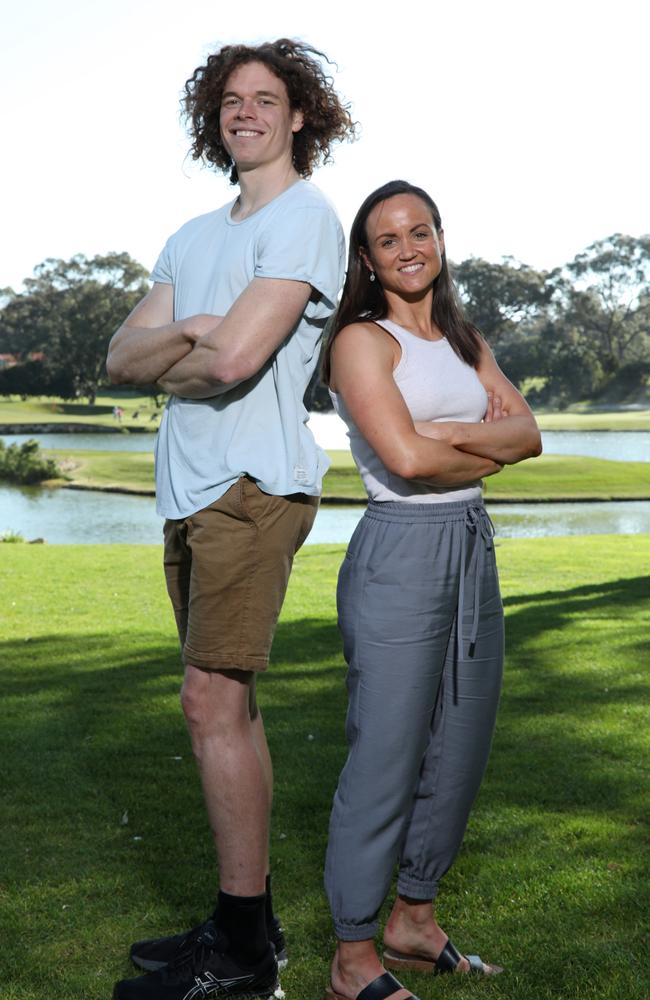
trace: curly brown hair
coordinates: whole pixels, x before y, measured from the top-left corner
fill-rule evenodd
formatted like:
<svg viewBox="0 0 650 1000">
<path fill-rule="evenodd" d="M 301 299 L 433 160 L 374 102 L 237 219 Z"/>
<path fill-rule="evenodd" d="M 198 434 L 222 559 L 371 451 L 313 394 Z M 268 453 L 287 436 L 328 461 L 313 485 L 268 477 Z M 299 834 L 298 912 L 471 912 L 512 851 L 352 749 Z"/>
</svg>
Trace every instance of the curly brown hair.
<svg viewBox="0 0 650 1000">
<path fill-rule="evenodd" d="M 303 128 L 293 135 L 293 161 L 296 171 L 303 177 L 309 177 L 318 163 L 331 161 L 331 145 L 336 141 L 356 138 L 356 126 L 349 115 L 349 106 L 342 103 L 334 88 L 334 81 L 325 72 L 319 60 L 330 61 L 322 52 L 301 41 L 284 38 L 257 46 L 229 45 L 208 56 L 206 64 L 198 68 L 186 82 L 183 108 L 192 140 L 191 155 L 225 172 L 229 170 L 231 183 L 238 183 L 237 168 L 222 142 L 220 128 L 221 99 L 226 82 L 234 70 L 248 62 L 261 62 L 286 85 L 291 109 L 302 111 L 304 118 Z"/>
</svg>

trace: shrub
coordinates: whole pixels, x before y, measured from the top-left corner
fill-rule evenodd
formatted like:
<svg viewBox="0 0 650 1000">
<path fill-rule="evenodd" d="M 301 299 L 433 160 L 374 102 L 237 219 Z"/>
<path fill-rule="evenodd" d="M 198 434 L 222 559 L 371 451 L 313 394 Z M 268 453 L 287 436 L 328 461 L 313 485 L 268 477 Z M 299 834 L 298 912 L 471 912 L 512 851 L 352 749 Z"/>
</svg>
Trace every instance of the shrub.
<svg viewBox="0 0 650 1000">
<path fill-rule="evenodd" d="M 19 532 L 15 532 L 11 530 L 9 530 L 0 534 L 0 543 L 10 543 L 12 544 L 23 543 L 25 540 Z"/>
<path fill-rule="evenodd" d="M 20 445 L 14 444 L 7 446 L 0 439 L 0 478 L 12 482 L 26 485 L 38 483 L 48 479 L 61 478 L 61 473 L 55 461 L 47 458 L 41 453 L 38 442 L 32 439 Z"/>
</svg>

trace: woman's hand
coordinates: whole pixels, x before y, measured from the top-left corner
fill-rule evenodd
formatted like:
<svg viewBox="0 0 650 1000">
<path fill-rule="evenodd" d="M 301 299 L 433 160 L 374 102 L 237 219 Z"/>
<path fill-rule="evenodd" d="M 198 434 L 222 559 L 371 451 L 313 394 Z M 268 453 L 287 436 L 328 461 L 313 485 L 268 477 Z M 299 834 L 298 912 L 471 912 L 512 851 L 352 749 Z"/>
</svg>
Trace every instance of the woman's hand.
<svg viewBox="0 0 650 1000">
<path fill-rule="evenodd" d="M 509 415 L 509 411 L 503 407 L 503 403 L 501 398 L 498 394 L 488 391 L 488 402 L 486 412 L 483 419 L 485 423 L 495 422 Z"/>
<path fill-rule="evenodd" d="M 418 434 L 433 440 L 439 441 L 452 446 L 454 434 L 457 427 L 457 422 L 453 421 L 414 421 L 414 426 Z"/>
<path fill-rule="evenodd" d="M 414 421 L 415 428 L 418 433 L 431 439 L 453 446 L 460 440 L 459 433 L 461 425 L 459 421 Z M 509 416 L 509 412 L 504 406 L 501 398 L 498 394 L 488 391 L 488 400 L 486 412 L 483 419 L 483 423 L 494 423 Z"/>
<path fill-rule="evenodd" d="M 489 397 L 483 421 L 477 424 L 460 422 L 455 423 L 452 443 L 455 448 L 472 454 L 488 457 L 501 464 L 514 464 L 522 460 L 541 454 L 541 437 L 534 416 L 520 392 L 512 385 L 499 368 L 487 344 L 483 341 L 481 357 L 477 373 Z"/>
<path fill-rule="evenodd" d="M 398 358 L 395 339 L 372 322 L 358 322 L 343 328 L 337 336 L 332 349 L 331 388 L 341 395 L 353 421 L 370 446 L 390 472 L 405 479 L 422 481 L 446 489 L 461 488 L 484 477 L 499 472 L 502 464 L 496 460 L 455 448 L 446 442 L 463 425 L 458 422 L 423 423 L 416 429 L 393 375 Z"/>
</svg>

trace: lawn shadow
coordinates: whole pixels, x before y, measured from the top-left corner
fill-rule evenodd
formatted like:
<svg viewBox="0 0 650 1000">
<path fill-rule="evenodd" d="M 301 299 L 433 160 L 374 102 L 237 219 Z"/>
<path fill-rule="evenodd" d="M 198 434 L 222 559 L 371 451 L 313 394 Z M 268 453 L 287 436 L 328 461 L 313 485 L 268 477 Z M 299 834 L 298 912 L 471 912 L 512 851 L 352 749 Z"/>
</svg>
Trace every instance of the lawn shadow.
<svg viewBox="0 0 650 1000">
<path fill-rule="evenodd" d="M 206 897 L 206 873 L 214 870 L 213 853 L 196 769 L 178 699 L 182 670 L 176 643 L 161 641 L 160 632 L 123 635 L 108 645 L 104 635 L 44 635 L 28 640 L 9 640 L 0 644 L 6 710 L 4 720 L 6 789 L 15 836 L 4 859 L 11 882 L 82 878 L 92 864 L 101 863 L 108 878 L 132 878 L 152 896 L 186 912 Z M 316 822 L 322 842 L 333 789 L 340 765 L 345 697 L 336 626 L 326 619 L 306 619 L 279 623 L 274 652 L 275 663 L 258 685 L 283 805 L 277 823 L 299 836 Z M 319 692 L 338 688 L 338 696 L 321 698 Z M 193 886 L 188 889 L 187 870 L 196 872 Z M 49 831 L 38 843 L 40 823 Z M 33 862 L 47 855 L 47 863 Z M 161 825 L 161 800 L 165 821 Z"/>
<path fill-rule="evenodd" d="M 172 931 L 205 915 L 214 893 L 214 858 L 198 780 L 178 700 L 181 673 L 177 645 L 154 631 L 120 635 L 108 646 L 104 635 L 46 635 L 26 641 L 8 640 L 0 645 L 6 710 L 4 716 L 5 828 L 16 831 L 3 853 L 6 884 L 33 886 L 37 910 L 15 914 L 15 932 L 30 940 L 43 908 L 61 885 L 98 880 L 87 908 L 119 907 L 125 947 L 131 934 Z M 600 859 L 608 855 L 608 842 L 588 822 L 598 811 L 614 822 L 621 851 L 630 853 L 640 846 L 644 828 L 624 821 L 637 814 L 640 792 L 633 732 L 623 732 L 604 744 L 601 731 L 580 724 L 613 706 L 638 702 L 646 693 L 640 671 L 641 633 L 620 627 L 648 602 L 648 577 L 506 598 L 508 672 L 492 758 L 463 852 L 446 885 L 459 900 L 486 860 L 496 863 L 540 835 L 535 816 L 557 817 L 558 823 L 583 815 L 586 820 L 577 851 Z M 340 639 L 334 620 L 308 617 L 279 623 L 271 669 L 258 683 L 276 774 L 277 789 L 271 844 L 273 865 L 288 913 L 318 912 L 313 934 L 325 935 L 328 919 L 322 896 L 321 876 L 331 798 L 345 754 L 343 731 L 346 701 Z M 603 641 L 631 664 L 606 691 L 600 670 L 562 670 L 563 635 L 578 615 L 603 625 L 595 636 L 578 634 L 586 660 Z M 594 919 L 605 927 L 608 909 L 621 912 L 630 905 L 630 885 L 622 880 L 612 888 L 607 904 L 590 904 Z M 554 932 L 570 943 L 583 900 L 566 898 Z M 534 882 L 547 867 L 545 845 L 540 839 L 534 867 L 524 874 Z M 48 933 L 64 935 L 66 929 L 50 926 Z M 517 934 L 517 917 L 512 916 L 510 931 Z M 605 958 L 596 975 L 606 975 Z"/>
</svg>

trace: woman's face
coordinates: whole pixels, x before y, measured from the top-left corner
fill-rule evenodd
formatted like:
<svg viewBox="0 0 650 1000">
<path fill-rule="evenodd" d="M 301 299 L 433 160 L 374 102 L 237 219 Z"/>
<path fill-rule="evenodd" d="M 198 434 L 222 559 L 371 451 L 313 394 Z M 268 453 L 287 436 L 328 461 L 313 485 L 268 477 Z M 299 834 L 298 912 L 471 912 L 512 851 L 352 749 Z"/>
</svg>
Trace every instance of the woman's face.
<svg viewBox="0 0 650 1000">
<path fill-rule="evenodd" d="M 369 214 L 366 225 L 366 232 L 368 243 L 367 253 L 362 250 L 361 255 L 366 266 L 375 273 L 384 290 L 410 296 L 428 290 L 440 273 L 444 248 L 443 232 L 437 234 L 430 209 L 420 198 L 412 194 L 399 194 L 376 205 Z"/>
</svg>

